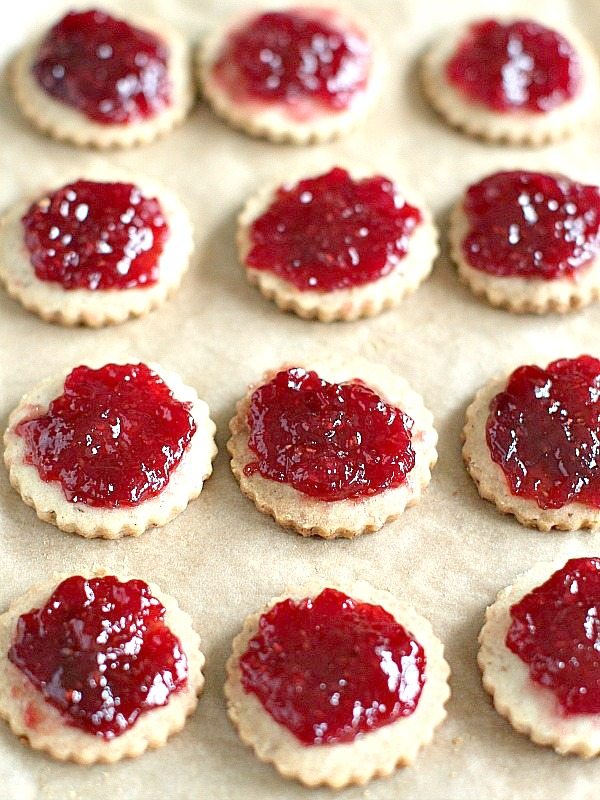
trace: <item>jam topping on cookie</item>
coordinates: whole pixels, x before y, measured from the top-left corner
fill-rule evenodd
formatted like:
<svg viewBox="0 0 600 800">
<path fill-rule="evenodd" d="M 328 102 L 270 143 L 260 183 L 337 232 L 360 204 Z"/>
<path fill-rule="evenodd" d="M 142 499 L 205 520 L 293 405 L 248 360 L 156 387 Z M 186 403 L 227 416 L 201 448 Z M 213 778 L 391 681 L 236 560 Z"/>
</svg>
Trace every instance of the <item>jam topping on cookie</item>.
<svg viewBox="0 0 600 800">
<path fill-rule="evenodd" d="M 357 94 L 365 90 L 369 76 L 371 61 L 371 48 L 363 33 L 346 23 L 341 26 L 336 15 L 325 9 L 292 8 L 285 11 L 271 11 L 255 16 L 229 34 L 214 68 L 214 76 L 236 100 L 272 104 L 283 104 L 296 116 L 301 117 L 312 112 L 316 104 L 327 111 L 337 112 L 348 108 Z"/>
<path fill-rule="evenodd" d="M 412 419 L 397 408 L 386 403 L 370 388 L 357 380 L 341 383 L 330 383 L 320 378 L 315 372 L 296 367 L 280 372 L 266 384 L 259 387 L 252 395 L 247 419 L 250 432 L 248 446 L 257 458 L 244 468 L 247 475 L 258 473 L 265 478 L 288 484 L 301 492 L 324 501 L 367 497 L 401 485 L 415 465 L 415 454 L 411 444 Z"/>
<path fill-rule="evenodd" d="M 542 509 L 558 509 L 572 502 L 583 503 L 594 508 L 600 508 L 600 361 L 588 355 L 576 358 L 557 360 L 544 369 L 536 366 L 522 366 L 512 373 L 505 389 L 492 399 L 486 427 L 487 443 L 492 460 L 500 466 L 512 494 L 534 501 Z"/>
<path fill-rule="evenodd" d="M 80 12 L 70 12 L 53 27 L 41 42 L 33 68 L 33 73 L 40 87 L 54 98 L 78 110 L 94 122 L 104 124 L 126 124 L 139 122 L 152 117 L 171 104 L 171 83 L 168 73 L 168 46 L 158 37 L 98 10 Z"/>
<path fill-rule="evenodd" d="M 139 580 L 121 582 L 111 576 L 87 579 L 75 575 L 60 583 L 43 607 L 20 615 L 8 659 L 23 672 L 48 703 L 58 709 L 68 724 L 105 739 L 112 739 L 130 729 L 142 713 L 167 704 L 171 695 L 186 685 L 188 668 L 186 657 L 177 638 L 164 623 L 165 608 L 152 594 L 147 584 Z"/>
<path fill-rule="evenodd" d="M 358 734 L 374 730 L 413 713 L 417 706 L 425 680 L 426 656 L 419 642 L 382 607 L 356 601 L 340 591 L 327 588 L 314 599 L 281 601 L 260 617 L 258 633 L 250 641 L 239 662 L 242 686 L 247 693 L 254 694 L 274 720 L 285 727 L 304 745 L 319 745 L 353 741 Z"/>
<path fill-rule="evenodd" d="M 532 680 L 554 693 L 564 714 L 600 714 L 600 558 L 577 558 L 570 560 L 543 583 L 510 608 L 511 623 L 506 638 L 506 646 L 529 666 L 529 674 Z"/>
<path fill-rule="evenodd" d="M 25 461 L 35 466 L 42 481 L 59 481 L 67 501 L 100 508 L 131 507 L 158 495 L 167 485 L 173 471 L 177 468 L 196 429 L 189 403 L 178 401 L 165 382 L 145 364 L 108 365 L 97 370 L 82 366 L 75 368 L 65 379 L 63 394 L 53 400 L 46 413 L 20 422 L 16 427 L 16 433 L 25 440 Z"/>
<path fill-rule="evenodd" d="M 551 280 L 556 278 L 573 277 L 596 257 L 600 248 L 600 187 L 586 186 L 559 175 L 520 171 L 494 173 L 468 189 L 463 206 L 469 225 L 469 231 L 462 244 L 463 253 L 470 266 L 494 276 L 532 278 Z"/>
<path fill-rule="evenodd" d="M 169 234 L 169 229 L 159 202 L 156 198 L 145 197 L 135 185 L 128 183 L 107 183 L 85 180 L 80 180 L 63 187 L 33 204 L 22 218 L 24 239 L 35 274 L 41 280 L 60 284 L 65 289 L 80 289 L 95 290 L 140 288 L 154 285 L 159 279 L 159 258 Z"/>
<path fill-rule="evenodd" d="M 579 91 L 582 81 L 582 69 L 578 53 L 567 39 L 559 33 L 531 20 L 518 20 L 510 22 L 488 19 L 471 25 L 446 66 L 446 75 L 451 84 L 471 101 L 483 104 L 493 111 L 505 113 L 519 111 L 546 113 L 572 99 Z"/>
<path fill-rule="evenodd" d="M 245 261 L 249 268 L 269 271 L 294 285 L 297 289 L 326 292 L 358 286 L 377 280 L 390 272 L 407 253 L 410 237 L 422 218 L 420 211 L 406 203 L 391 180 L 379 175 L 355 181 L 345 169 L 336 168 L 318 177 L 305 179 L 293 186 L 280 187 L 268 209 L 254 221 L 249 232 L 251 246 Z"/>
</svg>

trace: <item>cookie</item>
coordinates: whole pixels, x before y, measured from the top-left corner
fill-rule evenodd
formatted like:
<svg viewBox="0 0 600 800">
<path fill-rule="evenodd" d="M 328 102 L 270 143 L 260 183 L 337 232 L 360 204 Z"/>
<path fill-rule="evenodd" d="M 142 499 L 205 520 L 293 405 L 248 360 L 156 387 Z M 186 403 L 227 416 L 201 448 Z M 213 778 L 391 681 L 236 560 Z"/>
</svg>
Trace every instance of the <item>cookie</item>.
<svg viewBox="0 0 600 800">
<path fill-rule="evenodd" d="M 578 558 L 565 561 L 539 563 L 500 592 L 495 602 L 486 610 L 486 620 L 479 637 L 478 662 L 483 674 L 483 685 L 493 698 L 495 708 L 518 731 L 530 737 L 536 744 L 553 747 L 560 754 L 573 754 L 586 758 L 600 754 L 600 707 L 597 684 L 597 629 L 590 629 L 589 609 L 596 607 L 600 601 L 600 560 L 592 558 Z"/>
<path fill-rule="evenodd" d="M 15 58 L 11 72 L 13 92 L 21 112 L 35 127 L 56 139 L 67 141 L 78 146 L 92 146 L 97 148 L 126 147 L 147 143 L 167 133 L 187 116 L 194 99 L 189 48 L 183 37 L 162 21 L 132 18 L 118 19 L 102 11 L 70 12 L 41 37 L 24 46 Z"/>
<path fill-rule="evenodd" d="M 377 530 L 417 502 L 431 478 L 431 470 L 437 459 L 436 445 L 437 437 L 431 413 L 425 408 L 422 398 L 401 378 L 386 368 L 357 358 L 344 363 L 310 364 L 296 362 L 266 373 L 262 380 L 250 387 L 230 424 L 231 437 L 228 443 L 232 470 L 244 495 L 250 498 L 261 512 L 271 515 L 281 526 L 291 528 L 304 536 L 317 535 L 324 538 L 352 537 Z"/>
<path fill-rule="evenodd" d="M 98 327 L 141 316 L 160 305 L 176 291 L 188 267 L 193 245 L 192 227 L 187 211 L 174 193 L 161 185 L 142 176 L 133 176 L 111 168 L 90 170 L 74 174 L 71 181 L 47 189 L 43 195 L 18 201 L 0 221 L 0 278 L 10 295 L 42 319 L 67 326 L 82 325 Z"/>
<path fill-rule="evenodd" d="M 300 6 L 283 9 L 246 11 L 228 20 L 207 36 L 198 52 L 197 69 L 204 96 L 217 114 L 231 125 L 253 136 L 264 137 L 274 142 L 309 144 L 330 140 L 348 132 L 362 121 L 378 94 L 381 83 L 382 60 L 372 34 L 364 22 L 333 6 Z"/>
<path fill-rule="evenodd" d="M 202 670 L 205 659 L 189 615 L 180 609 L 175 599 L 163 592 L 155 585 L 95 572 L 79 576 L 56 576 L 31 588 L 12 603 L 8 611 L 0 616 L 0 716 L 6 720 L 15 734 L 34 749 L 45 751 L 60 761 L 70 760 L 80 764 L 111 763 L 163 745 L 169 737 L 183 728 L 187 718 L 195 709 L 204 684 Z M 86 641 L 84 624 L 104 634 L 93 639 L 100 667 L 108 661 L 111 666 L 105 677 L 103 698 L 88 675 L 90 642 Z M 114 619 L 114 609 L 124 607 L 124 592 L 128 592 L 129 650 L 122 647 L 127 635 Z M 103 619 L 113 619 L 113 624 L 107 628 L 94 618 L 100 598 L 110 598 L 115 605 L 102 608 Z M 44 608 L 51 597 L 61 600 L 46 617 L 48 627 L 45 631 L 36 610 Z M 153 619 L 153 649 L 143 642 L 145 628 L 143 624 L 150 610 Z M 142 657 L 146 673 L 153 676 L 153 691 L 143 686 L 143 675 L 134 675 Z M 74 626 L 68 627 L 68 620 L 79 620 L 84 632 Z M 87 659 L 78 659 L 77 646 L 84 648 Z M 64 644 L 63 653 L 57 653 L 52 643 Z M 50 669 L 48 681 L 38 671 Z M 70 669 L 63 672 L 59 668 L 66 661 Z M 52 689 L 44 692 L 51 679 Z M 36 656 L 46 656 L 44 664 Z M 116 586 L 119 596 L 110 592 Z"/>
<path fill-rule="evenodd" d="M 436 231 L 429 212 L 419 200 L 408 199 L 395 182 L 368 169 L 335 167 L 325 173 L 266 187 L 248 200 L 238 219 L 238 252 L 249 282 L 256 285 L 264 296 L 274 301 L 281 310 L 292 311 L 302 318 L 327 322 L 373 316 L 400 303 L 405 296 L 415 290 L 431 271 L 438 252 Z"/>
<path fill-rule="evenodd" d="M 444 32 L 424 56 L 422 67 L 422 82 L 425 93 L 432 105 L 449 123 L 470 135 L 492 141 L 539 146 L 573 134 L 591 117 L 598 98 L 598 63 L 593 50 L 577 30 L 562 22 L 558 31 L 530 19 L 509 18 L 479 20 Z"/>
<path fill-rule="evenodd" d="M 561 530 L 596 529 L 600 523 L 600 481 L 594 456 L 598 431 L 598 406 L 597 387 L 600 376 L 600 361 L 588 355 L 573 359 L 563 359 L 550 363 L 548 367 L 522 366 L 503 378 L 494 378 L 480 390 L 467 410 L 464 431 L 463 459 L 482 497 L 493 502 L 500 511 L 514 515 L 521 524 L 544 531 Z"/>
<path fill-rule="evenodd" d="M 4 457 L 11 483 L 26 504 L 32 506 L 40 519 L 87 538 L 99 537 L 111 539 L 142 534 L 147 528 L 164 525 L 184 510 L 190 501 L 200 494 L 204 481 L 212 473 L 212 462 L 217 452 L 214 440 L 215 427 L 205 402 L 175 374 L 156 365 L 109 364 L 95 369 L 83 366 L 44 381 L 25 395 L 10 416 L 4 439 L 6 447 Z"/>
<path fill-rule="evenodd" d="M 420 749 L 431 741 L 436 727 L 445 719 L 444 705 L 450 694 L 448 684 L 449 668 L 443 657 L 443 647 L 428 622 L 405 603 L 361 580 L 342 587 L 319 580 L 272 599 L 261 613 L 250 614 L 233 643 L 233 652 L 227 663 L 227 681 L 225 687 L 229 715 L 243 742 L 252 747 L 259 760 L 273 764 L 281 774 L 310 786 L 326 785 L 337 789 L 350 784 L 364 784 L 373 777 L 390 775 L 396 767 L 411 764 Z M 388 674 L 364 640 L 370 635 L 385 643 L 390 669 Z M 379 702 L 376 688 L 393 699 L 399 688 L 398 679 L 405 689 L 395 709 L 406 716 L 387 713 L 387 707 Z M 290 675 L 294 678 L 276 685 L 278 675 Z M 356 696 L 364 701 L 359 710 L 351 705 Z M 257 657 L 264 666 L 259 671 L 252 670 Z M 306 646 L 294 646 L 300 638 Z"/>
</svg>

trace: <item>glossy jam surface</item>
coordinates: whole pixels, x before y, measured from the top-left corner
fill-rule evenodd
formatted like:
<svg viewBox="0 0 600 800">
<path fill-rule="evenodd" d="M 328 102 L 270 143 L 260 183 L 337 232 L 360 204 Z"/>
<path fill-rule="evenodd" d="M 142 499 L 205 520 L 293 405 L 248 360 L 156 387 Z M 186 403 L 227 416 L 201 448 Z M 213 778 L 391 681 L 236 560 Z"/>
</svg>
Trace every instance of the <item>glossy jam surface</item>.
<svg viewBox="0 0 600 800">
<path fill-rule="evenodd" d="M 142 580 L 132 580 L 124 583 L 111 576 L 88 579 L 75 576 L 62 581 L 44 606 L 20 615 L 8 657 L 27 677 L 48 703 L 59 710 L 67 723 L 93 735 L 111 739 L 130 729 L 143 712 L 167 704 L 171 695 L 185 685 L 187 680 L 187 660 L 179 641 L 164 623 L 165 609 Z"/>
<path fill-rule="evenodd" d="M 232 30 L 226 40 L 214 68 L 214 75 L 235 99 L 271 104 L 284 104 L 295 109 L 298 115 L 302 115 L 304 105 L 313 109 L 315 105 L 334 112 L 346 109 L 357 93 L 362 93 L 367 85 L 371 62 L 371 48 L 364 35 L 346 24 L 342 27 L 332 12 L 324 9 L 293 8 L 286 11 L 271 11 L 251 18 L 242 27 Z"/>
<path fill-rule="evenodd" d="M 241 681 L 245 692 L 254 694 L 274 720 L 285 727 L 304 745 L 319 745 L 353 741 L 358 734 L 374 730 L 413 713 L 418 703 L 425 680 L 426 657 L 420 643 L 380 606 L 358 602 L 337 590 L 325 589 L 314 599 L 281 601 L 260 617 L 258 630 L 240 659 Z"/>
<path fill-rule="evenodd" d="M 124 124 L 140 122 L 155 115 L 171 104 L 171 84 L 167 68 L 169 52 L 167 45 L 157 36 L 97 10 L 70 12 L 51 29 L 41 42 L 33 68 L 33 73 L 39 85 L 54 98 L 78 110 L 94 122 L 102 124 Z"/>
<path fill-rule="evenodd" d="M 400 485 L 415 465 L 415 454 L 411 444 L 412 419 L 397 408 L 387 404 L 370 388 L 358 381 L 335 384 L 322 379 L 315 373 L 298 367 L 279 372 L 269 383 L 260 387 L 253 393 L 248 413 L 249 447 L 258 459 L 245 466 L 246 475 L 257 473 L 268 479 L 289 484 L 299 491 L 325 501 L 366 497 Z"/>
<path fill-rule="evenodd" d="M 582 70 L 579 55 L 567 39 L 559 33 L 530 20 L 506 22 L 489 19 L 471 25 L 467 33 L 446 65 L 446 78 L 469 100 L 480 103 L 497 112 L 523 111 L 537 113 L 549 112 L 576 96 L 582 82 Z"/>
<path fill-rule="evenodd" d="M 177 400 L 162 379 L 145 365 L 118 365 L 110 364 L 96 370 L 83 366 L 75 368 L 65 379 L 63 394 L 53 400 L 46 414 L 19 422 L 15 430 L 25 441 L 26 462 L 35 466 L 42 480 L 59 482 L 68 501 L 103 508 L 134 506 L 157 495 L 167 486 L 171 474 L 177 467 L 196 429 L 189 404 Z"/>
<path fill-rule="evenodd" d="M 523 366 L 513 372 L 505 389 L 492 399 L 486 427 L 487 442 L 491 458 L 501 467 L 512 494 L 535 501 L 542 509 L 558 509 L 571 502 L 578 502 L 600 509 L 600 475 L 598 467 L 600 460 L 600 361 L 587 355 L 573 359 L 564 359 L 553 362 L 545 369 L 535 366 Z"/>
<path fill-rule="evenodd" d="M 389 179 L 378 176 L 354 181 L 345 169 L 335 168 L 324 175 L 303 180 L 293 186 L 279 188 L 271 205 L 252 225 L 249 234 L 251 246 L 245 263 L 255 269 L 268 270 L 300 289 L 325 292 L 357 286 L 374 281 L 390 272 L 406 254 L 412 233 L 422 218 L 419 210 L 407 204 Z"/>
<path fill-rule="evenodd" d="M 569 561 L 543 584 L 524 597 L 510 609 L 511 621 L 506 640 L 507 647 L 529 666 L 529 673 L 532 680 L 553 692 L 564 714 L 600 714 L 600 558 L 577 558 Z"/>
<path fill-rule="evenodd" d="M 169 234 L 169 229 L 158 199 L 145 197 L 137 187 L 128 183 L 109 183 L 81 180 L 63 187 L 32 205 L 22 219 L 25 244 L 37 277 L 41 280 L 60 284 L 62 288 L 95 290 L 140 288 L 154 285 L 159 279 L 159 258 Z"/>
<path fill-rule="evenodd" d="M 472 267 L 494 276 L 533 278 L 548 280 L 568 277 L 572 278 L 593 259 L 597 257 L 600 246 L 600 187 L 578 184 L 563 176 L 532 172 L 512 171 L 493 174 L 468 189 L 463 207 L 469 223 L 469 231 L 462 244 L 464 256 Z"/>
</svg>

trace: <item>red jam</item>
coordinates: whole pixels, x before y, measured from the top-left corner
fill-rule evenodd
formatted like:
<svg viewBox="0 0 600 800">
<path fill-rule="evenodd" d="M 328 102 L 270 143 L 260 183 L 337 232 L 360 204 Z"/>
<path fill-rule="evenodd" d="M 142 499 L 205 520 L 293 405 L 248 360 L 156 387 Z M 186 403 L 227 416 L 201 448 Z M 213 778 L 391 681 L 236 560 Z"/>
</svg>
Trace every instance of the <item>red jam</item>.
<svg viewBox="0 0 600 800">
<path fill-rule="evenodd" d="M 325 381 L 314 372 L 308 372 L 300 367 L 280 372 L 268 383 L 258 388 L 252 396 L 247 420 L 250 432 L 248 445 L 258 459 L 245 466 L 247 476 L 259 472 L 264 478 L 289 484 L 299 491 L 325 501 L 367 497 L 402 484 L 415 464 L 415 454 L 410 442 L 413 420 L 397 408 L 387 404 L 370 388 L 358 381 L 336 384 Z"/>
<path fill-rule="evenodd" d="M 68 724 L 105 739 L 112 739 L 130 729 L 144 712 L 167 704 L 171 695 L 187 683 L 187 660 L 180 643 L 163 621 L 165 609 L 142 580 L 133 580 L 123 583 L 111 576 L 88 579 L 76 575 L 60 583 L 45 605 L 20 616 L 7 658 L 23 672 L 47 702 L 59 710 Z"/>
<path fill-rule="evenodd" d="M 325 9 L 294 8 L 284 11 L 267 12 L 251 18 L 241 27 L 232 31 L 226 41 L 214 68 L 214 75 L 237 100 L 284 104 L 300 111 L 303 104 L 317 105 L 334 112 L 348 108 L 356 95 L 363 92 L 366 87 L 371 63 L 371 48 L 363 33 L 345 23 L 341 28 L 335 14 Z"/>
<path fill-rule="evenodd" d="M 241 680 L 245 693 L 254 694 L 274 720 L 285 727 L 304 745 L 330 744 L 353 741 L 358 735 L 376 729 L 412 714 L 417 707 L 425 679 L 426 656 L 420 644 L 387 612 L 379 606 L 358 602 L 337 590 L 325 589 L 315 599 L 283 600 L 261 616 L 258 630 L 240 659 Z"/>
<path fill-rule="evenodd" d="M 533 278 L 545 280 L 574 277 L 597 256 L 600 249 L 600 187 L 578 184 L 563 176 L 532 172 L 512 171 L 493 174 L 468 189 L 464 203 L 464 211 L 469 221 L 469 231 L 462 245 L 464 256 L 472 267 L 494 276 Z"/>
<path fill-rule="evenodd" d="M 564 714 L 600 714 L 600 558 L 577 558 L 570 560 L 543 584 L 524 597 L 509 609 L 512 621 L 506 637 L 506 646 L 528 665 L 531 679 L 554 693 Z"/>
<path fill-rule="evenodd" d="M 326 292 L 358 286 L 377 280 L 392 271 L 407 253 L 410 237 L 422 218 L 419 210 L 407 204 L 389 179 L 378 176 L 354 181 L 345 169 L 335 168 L 323 175 L 303 180 L 293 186 L 279 188 L 271 205 L 253 224 L 250 230 L 251 248 L 246 259 L 247 265 L 257 270 L 268 270 L 300 289 Z"/>
<path fill-rule="evenodd" d="M 19 422 L 15 432 L 25 440 L 26 462 L 35 465 L 41 479 L 47 482 L 58 481 L 68 501 L 103 508 L 134 506 L 157 495 L 167 486 L 171 474 L 177 467 L 196 429 L 189 404 L 175 399 L 171 391 L 161 378 L 144 364 L 132 365 L 110 364 L 96 370 L 83 366 L 75 368 L 65 379 L 63 394 L 53 400 L 46 414 Z"/>
<path fill-rule="evenodd" d="M 159 258 L 169 234 L 169 229 L 158 199 L 144 197 L 136 186 L 126 183 L 105 183 L 82 180 L 68 184 L 32 205 L 22 219 L 24 238 L 36 276 L 41 280 L 58 283 L 65 289 L 82 289 L 95 290 L 140 288 L 155 284 L 159 277 Z"/>
<path fill-rule="evenodd" d="M 600 509 L 600 484 L 598 468 L 600 461 L 600 360 L 586 355 L 573 359 L 564 359 L 553 362 L 545 369 L 535 366 L 523 366 L 513 372 L 509 379 L 506 389 L 492 399 L 486 428 L 487 442 L 492 460 L 501 467 L 512 494 L 535 501 L 542 509 L 558 509 L 571 502 L 578 502 Z"/>
<path fill-rule="evenodd" d="M 80 111 L 92 121 L 103 124 L 125 124 L 139 122 L 154 116 L 171 104 L 171 85 L 167 65 L 169 54 L 168 46 L 157 36 L 97 10 L 70 12 L 51 29 L 42 41 L 33 68 L 33 73 L 40 86 L 54 98 Z"/>
<path fill-rule="evenodd" d="M 472 25 L 446 66 L 446 78 L 469 100 L 480 103 L 497 112 L 523 111 L 537 113 L 549 112 L 570 100 L 577 94 L 582 82 L 582 69 L 578 53 L 567 39 L 557 32 L 531 20 L 507 22 L 488 19 Z"/>
</svg>

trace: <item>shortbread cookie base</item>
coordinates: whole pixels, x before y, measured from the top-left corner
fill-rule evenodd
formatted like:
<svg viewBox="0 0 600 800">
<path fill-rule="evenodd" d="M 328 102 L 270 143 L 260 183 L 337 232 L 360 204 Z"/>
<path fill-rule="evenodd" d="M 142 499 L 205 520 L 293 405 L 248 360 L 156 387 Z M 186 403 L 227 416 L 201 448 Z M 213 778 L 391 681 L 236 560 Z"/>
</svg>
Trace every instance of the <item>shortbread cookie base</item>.
<svg viewBox="0 0 600 800">
<path fill-rule="evenodd" d="M 437 461 L 437 434 L 433 426 L 433 417 L 424 405 L 422 398 L 404 380 L 383 366 L 371 364 L 365 360 L 357 358 L 344 364 L 295 362 L 266 373 L 262 380 L 251 386 L 243 399 L 238 403 L 236 416 L 230 422 L 231 437 L 228 443 L 228 449 L 231 455 L 231 468 L 243 494 L 254 502 L 259 511 L 272 516 L 280 526 L 292 529 L 304 536 L 316 535 L 326 539 L 342 537 L 351 538 L 364 533 L 377 531 L 387 522 L 399 517 L 406 508 L 416 504 L 431 478 L 431 469 Z M 248 445 L 249 435 L 247 416 L 252 394 L 260 386 L 270 381 L 278 372 L 293 366 L 300 366 L 316 372 L 324 380 L 337 383 L 360 378 L 386 402 L 398 407 L 413 419 L 412 444 L 415 454 L 415 466 L 401 485 L 369 497 L 334 501 L 323 501 L 301 492 L 290 485 L 265 478 L 257 472 L 249 476 L 243 471 L 246 465 L 257 460 Z"/>
<path fill-rule="evenodd" d="M 506 388 L 509 375 L 502 378 L 493 379 L 478 392 L 466 413 L 466 422 L 463 433 L 464 439 L 463 458 L 468 471 L 475 483 L 481 497 L 494 503 L 501 512 L 514 515 L 521 524 L 547 532 L 554 530 L 576 530 L 585 528 L 596 529 L 600 524 L 600 509 L 595 509 L 579 502 L 572 502 L 558 509 L 544 509 L 539 507 L 535 501 L 521 497 L 512 494 L 501 467 L 492 460 L 486 441 L 486 426 L 490 411 L 490 403 L 495 396 Z"/>
<path fill-rule="evenodd" d="M 282 311 L 291 311 L 305 319 L 317 319 L 323 322 L 330 322 L 338 320 L 351 321 L 359 318 L 375 316 L 385 310 L 396 306 L 429 276 L 438 253 L 437 232 L 429 212 L 421 202 L 416 202 L 408 197 L 407 202 L 419 208 L 423 218 L 408 239 L 408 251 L 389 273 L 372 282 L 351 288 L 324 292 L 297 289 L 293 284 L 270 271 L 253 268 L 247 265 L 246 260 L 252 247 L 250 232 L 253 223 L 264 214 L 275 199 L 277 190 L 282 186 L 293 186 L 300 180 L 309 176 L 304 175 L 295 180 L 273 183 L 263 189 L 249 199 L 238 218 L 237 242 L 239 257 L 250 283 L 257 286 L 265 297 L 274 301 Z M 377 174 L 374 170 L 353 168 L 348 170 L 354 180 L 358 180 Z"/>
<path fill-rule="evenodd" d="M 434 634 L 429 622 L 388 592 L 376 589 L 363 581 L 357 581 L 347 586 L 338 586 L 334 583 L 316 581 L 271 600 L 261 612 L 250 615 L 245 621 L 243 628 L 233 641 L 233 652 L 227 663 L 227 680 L 225 687 L 229 715 L 243 742 L 251 747 L 261 761 L 273 764 L 284 777 L 296 779 L 308 786 L 326 785 L 337 789 L 350 784 L 364 784 L 374 777 L 387 776 L 397 767 L 412 763 L 420 749 L 431 741 L 435 730 L 446 716 L 444 706 L 450 695 L 448 680 L 450 670 L 443 656 L 443 646 Z M 325 588 L 337 588 L 358 601 L 381 606 L 411 633 L 424 649 L 426 657 L 426 680 L 416 709 L 412 714 L 356 738 L 353 742 L 340 744 L 305 746 L 286 728 L 275 721 L 265 709 L 255 695 L 246 693 L 242 687 L 239 660 L 247 648 L 249 641 L 257 633 L 260 616 L 278 603 L 289 598 L 296 600 L 316 596 Z"/>
<path fill-rule="evenodd" d="M 150 582 L 149 587 L 152 594 L 166 609 L 164 622 L 180 642 L 188 661 L 188 679 L 186 685 L 170 697 L 167 705 L 144 712 L 131 728 L 114 739 L 106 740 L 69 725 L 58 709 L 45 701 L 42 695 L 22 672 L 7 658 L 18 619 L 21 615 L 44 605 L 53 591 L 68 575 L 58 575 L 45 582 L 34 586 L 11 604 L 9 610 L 0 616 L 0 716 L 7 721 L 13 731 L 35 750 L 45 751 L 59 761 L 74 761 L 80 764 L 111 763 L 126 757 L 136 757 L 148 749 L 163 746 L 168 738 L 183 728 L 187 718 L 195 709 L 204 684 L 202 669 L 206 660 L 200 649 L 200 638 L 193 628 L 190 616 L 180 609 L 176 600 Z M 105 572 L 79 572 L 83 577 L 90 578 L 110 574 Z M 130 577 L 115 576 L 126 582 Z M 31 725 L 31 719 L 36 720 L 35 726 Z"/>
<path fill-rule="evenodd" d="M 204 96 L 218 116 L 222 118 L 231 126 L 252 136 L 266 138 L 275 143 L 314 144 L 332 140 L 348 133 L 362 121 L 380 92 L 384 68 L 379 44 L 373 33 L 362 19 L 358 20 L 353 12 L 351 17 L 346 10 L 338 12 L 339 26 L 344 29 L 350 26 L 362 31 L 372 46 L 372 60 L 370 74 L 365 90 L 356 94 L 348 108 L 340 111 L 332 111 L 321 106 L 313 107 L 307 102 L 307 108 L 311 109 L 304 119 L 297 119 L 289 114 L 285 104 L 269 104 L 252 100 L 241 102 L 232 98 L 227 90 L 215 77 L 213 71 L 229 33 L 243 24 L 258 13 L 255 8 L 251 13 L 245 12 L 229 19 L 205 38 L 197 53 L 197 74 Z M 331 7 L 320 3 L 300 3 L 303 9 L 322 8 L 332 11 Z"/>
<path fill-rule="evenodd" d="M 469 24 L 445 31 L 424 56 L 422 64 L 422 82 L 425 93 L 433 107 L 453 126 L 472 136 L 479 137 L 490 141 L 540 146 L 573 134 L 592 116 L 598 97 L 598 62 L 594 51 L 578 31 L 569 25 L 561 23 L 560 32 L 569 40 L 580 56 L 583 76 L 581 88 L 575 97 L 547 113 L 537 113 L 525 111 L 496 112 L 479 103 L 472 102 L 447 80 L 445 72 L 446 65 L 468 30 Z"/>
<path fill-rule="evenodd" d="M 55 99 L 41 88 L 32 72 L 42 36 L 25 46 L 16 57 L 12 65 L 11 74 L 12 86 L 16 102 L 22 113 L 36 128 L 58 140 L 67 141 L 78 146 L 90 146 L 102 149 L 117 147 L 123 148 L 148 143 L 166 134 L 186 117 L 194 103 L 194 87 L 191 72 L 189 47 L 182 35 L 161 21 L 126 16 L 125 20 L 156 35 L 166 43 L 169 49 L 168 71 L 172 84 L 172 100 L 170 105 L 149 119 L 126 124 L 103 124 L 91 120 L 78 110 Z"/>
<path fill-rule="evenodd" d="M 600 259 L 596 258 L 577 271 L 573 278 L 558 278 L 549 280 L 508 276 L 504 277 L 489 274 L 470 265 L 466 259 L 462 245 L 470 230 L 470 225 L 461 199 L 455 206 L 451 214 L 450 227 L 448 235 L 453 259 L 457 266 L 460 279 L 467 285 L 476 296 L 484 298 L 493 306 L 505 308 L 514 313 L 524 313 L 541 314 L 552 312 L 564 313 L 581 308 L 600 298 Z"/>
<path fill-rule="evenodd" d="M 106 182 L 117 181 L 134 183 L 145 196 L 158 198 L 169 228 L 169 234 L 158 261 L 159 273 L 158 282 L 143 288 L 97 290 L 79 289 L 64 290 L 59 283 L 41 280 L 37 277 L 24 241 L 24 231 L 21 219 L 36 198 L 18 201 L 0 222 L 0 281 L 5 285 L 7 292 L 26 308 L 46 321 L 68 326 L 83 325 L 94 327 L 120 323 L 132 317 L 142 316 L 158 306 L 175 293 L 188 267 L 193 245 L 193 231 L 188 213 L 175 194 L 161 185 L 142 176 L 125 174 L 108 166 L 105 170 L 84 171 L 74 176 L 72 180 L 85 179 Z M 70 182 L 64 179 L 60 186 Z"/>
<path fill-rule="evenodd" d="M 199 398 L 195 390 L 183 383 L 177 374 L 168 371 L 150 362 L 149 367 L 159 375 L 172 391 L 175 398 L 192 404 L 191 411 L 197 428 L 176 469 L 171 473 L 168 484 L 161 493 L 131 508 L 100 508 L 67 501 L 59 482 L 46 482 L 41 479 L 35 466 L 25 462 L 25 440 L 14 431 L 20 421 L 45 414 L 52 400 L 63 393 L 65 379 L 70 370 L 55 378 L 47 379 L 23 397 L 17 407 L 11 414 L 4 438 L 5 448 L 4 460 L 9 472 L 10 481 L 25 503 L 33 507 L 40 519 L 55 525 L 62 530 L 88 538 L 116 539 L 126 536 L 138 536 L 148 528 L 165 525 L 179 514 L 200 494 L 204 482 L 212 473 L 212 461 L 218 452 L 213 438 L 217 428 L 210 418 L 207 404 Z"/>
<path fill-rule="evenodd" d="M 553 747 L 560 754 L 574 754 L 586 758 L 600 754 L 600 714 L 588 714 L 566 715 L 551 690 L 536 683 L 529 677 L 529 666 L 505 646 L 506 636 L 511 623 L 510 608 L 564 565 L 564 559 L 559 561 L 539 563 L 526 573 L 517 577 L 514 583 L 500 592 L 494 604 L 487 609 L 485 624 L 479 635 L 480 649 L 477 660 L 482 671 L 484 687 L 492 697 L 496 710 L 509 721 L 516 730 L 529 736 L 536 744 Z"/>
</svg>

